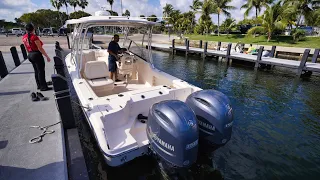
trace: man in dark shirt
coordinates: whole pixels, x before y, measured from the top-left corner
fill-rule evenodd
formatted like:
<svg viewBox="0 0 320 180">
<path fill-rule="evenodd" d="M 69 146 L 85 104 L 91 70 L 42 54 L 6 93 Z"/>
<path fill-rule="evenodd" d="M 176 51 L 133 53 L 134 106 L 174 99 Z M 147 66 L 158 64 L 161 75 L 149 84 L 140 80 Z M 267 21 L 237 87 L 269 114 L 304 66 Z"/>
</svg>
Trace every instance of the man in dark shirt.
<svg viewBox="0 0 320 180">
<path fill-rule="evenodd" d="M 113 39 L 114 40 L 110 42 L 108 48 L 109 57 L 108 58 L 108 63 L 110 75 L 110 77 L 112 80 L 114 75 L 115 77 L 115 82 L 117 82 L 122 81 L 117 79 L 117 68 L 116 61 L 119 61 L 120 59 L 118 55 L 119 51 L 121 53 L 123 51 L 120 47 L 118 43 L 119 41 L 119 35 L 115 34 Z"/>
</svg>

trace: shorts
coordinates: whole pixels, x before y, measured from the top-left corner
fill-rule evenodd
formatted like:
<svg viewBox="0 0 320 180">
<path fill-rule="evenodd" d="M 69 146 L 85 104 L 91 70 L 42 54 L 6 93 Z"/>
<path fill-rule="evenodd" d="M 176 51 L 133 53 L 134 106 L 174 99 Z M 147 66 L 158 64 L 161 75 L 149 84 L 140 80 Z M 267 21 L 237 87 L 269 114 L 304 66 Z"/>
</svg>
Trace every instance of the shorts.
<svg viewBox="0 0 320 180">
<path fill-rule="evenodd" d="M 116 72 L 117 68 L 116 60 L 114 60 L 114 58 L 109 56 L 108 60 L 109 72 Z"/>
</svg>

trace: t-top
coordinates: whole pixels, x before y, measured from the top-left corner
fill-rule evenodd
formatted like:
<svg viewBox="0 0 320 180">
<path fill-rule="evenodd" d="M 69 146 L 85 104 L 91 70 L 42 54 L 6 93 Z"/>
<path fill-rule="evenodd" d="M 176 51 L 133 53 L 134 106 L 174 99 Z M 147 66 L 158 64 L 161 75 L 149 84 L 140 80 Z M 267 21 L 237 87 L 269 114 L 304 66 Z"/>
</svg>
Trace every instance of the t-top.
<svg viewBox="0 0 320 180">
<path fill-rule="evenodd" d="M 38 38 L 39 37 L 34 34 L 32 32 L 30 35 L 30 44 L 28 38 L 28 34 L 25 34 L 22 38 L 22 40 L 28 52 L 35 51 L 39 51 L 39 50 L 35 42 L 35 41 L 39 40 L 41 44 L 41 46 L 43 45 L 42 41 Z"/>
<path fill-rule="evenodd" d="M 112 53 L 118 54 L 118 51 L 121 49 L 118 43 L 114 41 L 111 41 L 108 46 L 108 50 L 114 52 Z M 116 59 L 113 55 L 109 54 L 109 57 L 116 61 Z"/>
</svg>

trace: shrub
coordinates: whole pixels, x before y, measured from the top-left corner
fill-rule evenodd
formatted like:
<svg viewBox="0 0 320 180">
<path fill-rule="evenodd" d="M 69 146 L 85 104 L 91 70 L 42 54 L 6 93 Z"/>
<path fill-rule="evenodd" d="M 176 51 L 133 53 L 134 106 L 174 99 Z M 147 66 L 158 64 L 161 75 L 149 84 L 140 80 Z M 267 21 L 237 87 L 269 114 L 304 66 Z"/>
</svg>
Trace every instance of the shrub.
<svg viewBox="0 0 320 180">
<path fill-rule="evenodd" d="M 305 38 L 306 36 L 306 34 L 304 30 L 298 29 L 294 29 L 292 32 L 292 37 L 294 42 L 297 42 Z"/>
</svg>

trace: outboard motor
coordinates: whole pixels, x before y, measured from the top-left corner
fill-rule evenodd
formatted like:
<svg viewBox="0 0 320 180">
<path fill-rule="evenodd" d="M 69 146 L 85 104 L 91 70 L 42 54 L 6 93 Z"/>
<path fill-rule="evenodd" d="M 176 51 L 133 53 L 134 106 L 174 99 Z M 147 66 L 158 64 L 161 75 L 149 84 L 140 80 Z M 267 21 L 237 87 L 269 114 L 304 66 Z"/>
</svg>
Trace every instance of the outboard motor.
<svg viewBox="0 0 320 180">
<path fill-rule="evenodd" d="M 233 111 L 228 97 L 222 93 L 218 91 L 214 90 L 202 90 L 193 93 L 186 98 L 186 104 L 193 110 L 196 115 L 198 121 L 199 129 L 199 134 L 200 140 L 205 142 L 207 144 L 212 145 L 217 148 L 225 144 L 230 140 L 232 131 L 233 119 Z"/>
<path fill-rule="evenodd" d="M 195 115 L 191 109 L 184 102 L 177 100 L 168 100 L 166 101 L 162 101 L 153 105 L 150 109 L 148 117 L 147 126 L 147 136 L 150 143 L 150 147 L 152 151 L 158 158 L 162 164 L 163 167 L 170 170 L 174 169 L 189 168 L 192 164 L 196 162 L 197 158 L 198 148 L 198 141 L 199 135 L 197 121 Z"/>
</svg>

